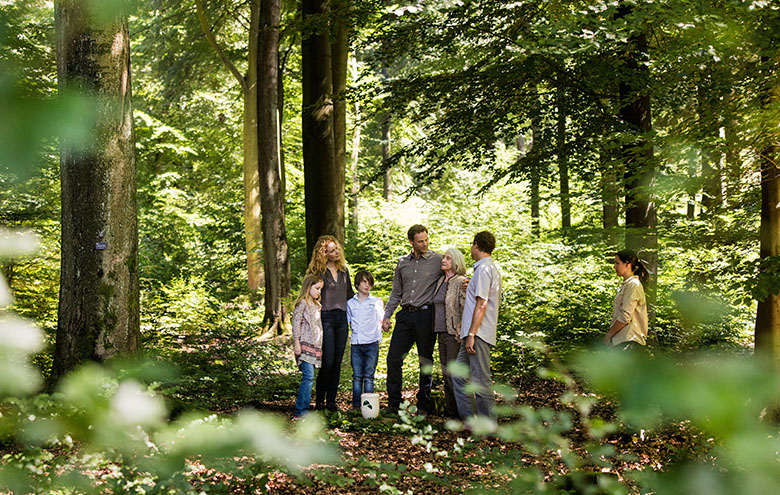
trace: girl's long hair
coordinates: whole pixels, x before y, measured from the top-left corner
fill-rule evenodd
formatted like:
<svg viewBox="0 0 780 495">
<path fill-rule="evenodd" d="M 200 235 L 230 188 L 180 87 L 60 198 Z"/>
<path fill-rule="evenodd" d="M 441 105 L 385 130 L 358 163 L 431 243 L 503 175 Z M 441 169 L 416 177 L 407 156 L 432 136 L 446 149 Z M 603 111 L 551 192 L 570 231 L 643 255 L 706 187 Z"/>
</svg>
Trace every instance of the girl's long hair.
<svg viewBox="0 0 780 495">
<path fill-rule="evenodd" d="M 300 292 L 295 302 L 296 307 L 300 302 L 304 300 L 311 303 L 319 304 L 320 297 L 315 300 L 311 297 L 309 293 L 312 286 L 322 282 L 322 278 L 317 275 L 306 275 L 303 280 Z"/>
<path fill-rule="evenodd" d="M 315 275 L 320 276 L 325 272 L 327 261 L 326 248 L 331 242 L 335 244 L 339 250 L 340 258 L 336 262 L 336 266 L 337 270 L 346 272 L 347 270 L 343 248 L 337 239 L 331 235 L 321 235 L 315 244 L 310 262 L 306 271 L 306 275 Z"/>
<path fill-rule="evenodd" d="M 624 263 L 630 263 L 632 268 L 632 273 L 638 277 L 643 286 L 646 286 L 650 275 L 644 264 L 639 260 L 635 251 L 629 249 L 625 249 L 616 253 L 616 256 Z"/>
</svg>

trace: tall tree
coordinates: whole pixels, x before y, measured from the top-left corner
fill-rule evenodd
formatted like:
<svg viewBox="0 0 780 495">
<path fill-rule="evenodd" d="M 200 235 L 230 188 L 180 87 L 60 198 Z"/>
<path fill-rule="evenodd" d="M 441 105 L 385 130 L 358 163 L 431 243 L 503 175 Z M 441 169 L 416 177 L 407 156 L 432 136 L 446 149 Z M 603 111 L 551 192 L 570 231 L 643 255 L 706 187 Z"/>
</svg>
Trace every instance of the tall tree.
<svg viewBox="0 0 780 495">
<path fill-rule="evenodd" d="M 569 171 L 568 154 L 566 140 L 566 127 L 565 88 L 561 83 L 556 90 L 557 122 L 557 153 L 559 176 L 560 208 L 561 208 L 561 226 L 565 229 L 571 227 L 571 213 L 569 183 Z"/>
<path fill-rule="evenodd" d="M 340 179 L 335 157 L 331 44 L 329 40 L 329 27 L 330 11 L 328 0 L 302 0 L 304 29 L 302 43 L 302 127 L 307 254 L 309 258 L 319 235 L 330 234 L 343 241 L 344 237 L 344 179 Z"/>
<path fill-rule="evenodd" d="M 622 152 L 625 165 L 624 185 L 626 209 L 626 247 L 640 251 L 646 261 L 651 275 L 648 285 L 648 296 L 653 303 L 657 281 L 657 254 L 656 211 L 652 196 L 652 186 L 655 173 L 654 154 L 652 143 L 648 139 L 648 134 L 652 131 L 651 100 L 649 89 L 649 71 L 646 64 L 648 57 L 648 37 L 645 26 L 637 25 L 633 34 L 629 38 L 622 56 L 622 68 L 619 86 L 619 115 L 631 137 L 625 142 Z M 634 9 L 630 6 L 620 6 L 617 14 L 625 19 L 632 17 Z M 651 305 L 649 315 L 652 320 L 655 315 Z"/>
<path fill-rule="evenodd" d="M 248 285 L 250 290 L 257 291 L 264 282 L 263 265 L 259 254 L 261 231 L 260 183 L 258 157 L 258 120 L 257 113 L 258 105 L 257 57 L 259 37 L 259 20 L 260 0 L 250 0 L 250 15 L 247 66 L 246 74 L 242 74 L 220 46 L 211 28 L 202 0 L 195 0 L 198 19 L 205 36 L 221 61 L 236 79 L 241 87 L 244 107 L 243 118 L 243 143 L 244 219 Z"/>
<path fill-rule="evenodd" d="M 360 147 L 362 126 L 361 119 L 361 110 L 360 101 L 356 99 L 353 106 L 354 118 L 354 123 L 351 142 L 350 166 L 351 184 L 349 205 L 351 213 L 351 228 L 357 233 L 359 220 L 358 197 L 360 186 L 358 172 L 358 162 L 360 154 Z M 356 80 L 358 76 L 358 52 L 355 50 L 350 67 L 351 79 Z"/>
<path fill-rule="evenodd" d="M 349 55 L 349 28 L 351 5 L 351 0 L 331 0 L 331 51 L 333 98 L 334 169 L 334 174 L 331 180 L 335 181 L 334 188 L 341 191 L 342 218 L 346 175 L 347 108 L 346 98 L 348 63 Z M 342 228 L 341 240 L 343 243 L 343 228 L 344 218 L 341 222 Z"/>
<path fill-rule="evenodd" d="M 243 75 L 219 45 L 210 26 L 202 0 L 195 0 L 199 20 L 205 36 L 220 59 L 239 83 L 242 90 L 244 108 L 243 135 L 243 159 L 245 202 L 245 229 L 250 288 L 255 291 L 262 282 L 265 289 L 264 300 L 265 322 L 274 326 L 284 316 L 281 300 L 290 293 L 289 260 L 284 209 L 284 183 L 280 144 L 281 121 L 280 92 L 283 88 L 280 83 L 279 70 L 279 39 L 280 7 L 278 2 L 271 4 L 257 0 L 250 0 L 247 71 Z M 263 261 L 258 257 L 262 234 Z"/>
<path fill-rule="evenodd" d="M 130 46 L 126 12 L 99 12 L 89 9 L 89 3 L 78 0 L 60 0 L 55 3 L 56 44 L 59 90 L 63 92 L 80 92 L 94 98 L 96 116 L 92 126 L 92 142 L 85 146 L 75 146 L 65 140 L 61 142 L 60 162 L 61 174 L 61 273 L 58 318 L 52 378 L 56 380 L 84 360 L 103 360 L 112 356 L 137 351 L 140 339 L 139 318 L 138 244 L 136 197 L 136 174 L 131 97 Z"/>
<path fill-rule="evenodd" d="M 260 189 L 263 193 L 260 198 L 263 233 L 263 249 L 265 266 L 270 268 L 265 272 L 265 305 L 264 324 L 280 329 L 279 323 L 285 318 L 283 299 L 290 294 L 290 269 L 285 220 L 284 197 L 281 166 L 281 117 L 279 105 L 279 44 L 281 12 L 281 0 L 260 0 L 259 20 L 258 83 L 257 113 L 259 177 Z"/>
<path fill-rule="evenodd" d="M 759 135 L 759 161 L 761 168 L 761 212 L 760 235 L 760 256 L 763 261 L 780 255 L 780 211 L 777 207 L 780 202 L 780 131 L 778 131 L 778 108 L 780 108 L 780 84 L 777 79 L 780 74 L 780 51 L 777 47 L 780 40 L 780 13 L 765 8 L 765 13 L 760 17 L 758 30 L 759 48 L 761 55 L 760 71 L 762 84 L 761 92 L 764 115 Z M 780 294 L 771 293 L 758 302 L 755 330 L 755 342 L 756 354 L 776 369 L 780 368 Z"/>
</svg>

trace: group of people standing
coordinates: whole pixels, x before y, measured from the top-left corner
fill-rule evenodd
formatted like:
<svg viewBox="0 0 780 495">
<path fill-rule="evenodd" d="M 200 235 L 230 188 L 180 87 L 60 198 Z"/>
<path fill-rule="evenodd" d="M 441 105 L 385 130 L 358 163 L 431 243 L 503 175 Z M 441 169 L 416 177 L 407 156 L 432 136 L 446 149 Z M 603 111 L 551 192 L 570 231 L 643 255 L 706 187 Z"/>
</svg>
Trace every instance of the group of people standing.
<svg viewBox="0 0 780 495">
<path fill-rule="evenodd" d="M 347 336 L 351 327 L 351 360 L 353 371 L 353 408 L 360 408 L 360 394 L 374 392 L 374 378 L 382 333 L 392 329 L 391 317 L 398 310 L 387 356 L 387 381 L 388 403 L 384 413 L 396 413 L 402 401 L 403 363 L 412 346 L 416 346 L 419 357 L 420 371 L 417 396 L 417 414 L 425 415 L 434 411 L 431 400 L 433 353 L 437 338 L 445 386 L 445 415 L 465 419 L 476 414 L 495 419 L 490 362 L 490 347 L 495 344 L 501 289 L 501 276 L 491 257 L 496 242 L 493 235 L 486 231 L 477 233 L 471 246 L 471 256 L 475 261 L 472 279 L 466 279 L 466 258 L 457 248 L 447 248 L 444 255 L 430 250 L 427 227 L 414 224 L 407 233 L 411 252 L 400 258 L 395 270 L 392 290 L 384 310 L 382 300 L 369 294 L 374 282 L 370 273 L 362 270 L 355 275 L 353 290 L 340 243 L 333 236 L 322 236 L 316 243 L 293 314 L 293 348 L 303 375 L 294 414 L 296 419 L 306 413 L 310 405 L 315 368 L 320 367 L 316 385 L 315 409 L 337 410 L 335 402 Z M 453 360 L 465 364 L 470 371 L 468 377 L 451 376 L 447 367 Z"/>
<path fill-rule="evenodd" d="M 351 363 L 353 371 L 352 408 L 359 409 L 361 394 L 374 392 L 374 379 L 382 333 L 392 329 L 391 318 L 399 307 L 387 355 L 387 413 L 397 413 L 402 400 L 403 363 L 412 346 L 416 346 L 420 365 L 417 399 L 417 414 L 425 415 L 434 412 L 431 398 L 433 354 L 437 339 L 444 384 L 446 416 L 465 420 L 476 415 L 495 421 L 494 398 L 490 368 L 491 348 L 496 344 L 496 331 L 501 297 L 501 274 L 491 258 L 497 242 L 489 231 L 481 231 L 474 236 L 469 253 L 474 262 L 471 280 L 466 277 L 466 259 L 458 249 L 450 247 L 442 254 L 430 250 L 427 227 L 414 224 L 407 232 L 412 251 L 399 259 L 394 273 L 392 290 L 384 309 L 382 300 L 370 294 L 375 279 L 368 271 L 359 271 L 351 281 L 340 243 L 331 235 L 321 236 L 316 243 L 293 313 L 293 349 L 302 377 L 294 413 L 296 419 L 308 412 L 317 368 L 315 409 L 335 411 L 342 359 L 351 327 Z M 649 274 L 633 251 L 624 250 L 616 254 L 614 264 L 616 274 L 624 279 L 615 297 L 612 324 L 604 339 L 605 345 L 629 349 L 647 344 L 647 309 L 643 287 Z M 461 362 L 468 370 L 467 376 L 449 374 L 451 362 Z"/>
</svg>

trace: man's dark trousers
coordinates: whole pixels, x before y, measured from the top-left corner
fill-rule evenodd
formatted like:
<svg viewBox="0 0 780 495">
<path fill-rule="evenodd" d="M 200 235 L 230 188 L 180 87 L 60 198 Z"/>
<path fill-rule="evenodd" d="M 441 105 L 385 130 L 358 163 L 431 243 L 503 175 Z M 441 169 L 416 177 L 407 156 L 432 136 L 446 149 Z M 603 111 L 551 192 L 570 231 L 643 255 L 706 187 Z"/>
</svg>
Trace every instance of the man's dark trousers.
<svg viewBox="0 0 780 495">
<path fill-rule="evenodd" d="M 388 406 L 393 407 L 398 407 L 402 401 L 402 368 L 404 359 L 415 343 L 420 361 L 419 389 L 417 395 L 417 404 L 418 410 L 429 411 L 431 403 L 432 374 L 430 369 L 433 363 L 432 359 L 435 342 L 435 336 L 432 330 L 432 321 L 433 311 L 430 303 L 428 309 L 413 311 L 403 309 L 397 313 L 395 327 L 392 336 L 387 358 L 387 378 Z M 424 372 L 424 367 L 429 368 Z"/>
</svg>

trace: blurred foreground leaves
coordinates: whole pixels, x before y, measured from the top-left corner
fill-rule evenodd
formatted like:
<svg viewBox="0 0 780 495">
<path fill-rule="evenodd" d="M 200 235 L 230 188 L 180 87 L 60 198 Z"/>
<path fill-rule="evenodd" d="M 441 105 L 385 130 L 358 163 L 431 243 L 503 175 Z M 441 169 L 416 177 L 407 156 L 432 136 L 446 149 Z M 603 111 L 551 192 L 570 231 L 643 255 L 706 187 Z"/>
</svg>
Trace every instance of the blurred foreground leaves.
<svg viewBox="0 0 780 495">
<path fill-rule="evenodd" d="M 635 477 L 643 489 L 665 494 L 683 493 L 691 494 L 776 493 L 780 490 L 778 419 L 780 391 L 780 377 L 774 370 L 762 369 L 750 358 L 719 355 L 689 356 L 683 364 L 679 359 L 661 358 L 653 359 L 617 351 L 606 353 L 593 353 L 581 356 L 581 369 L 595 389 L 618 398 L 620 418 L 634 431 L 658 429 L 673 422 L 689 422 L 707 436 L 712 447 L 706 459 L 700 459 L 694 452 L 663 472 L 642 471 Z"/>
</svg>

